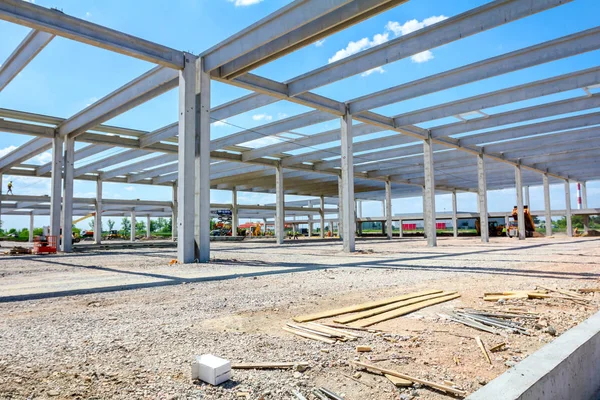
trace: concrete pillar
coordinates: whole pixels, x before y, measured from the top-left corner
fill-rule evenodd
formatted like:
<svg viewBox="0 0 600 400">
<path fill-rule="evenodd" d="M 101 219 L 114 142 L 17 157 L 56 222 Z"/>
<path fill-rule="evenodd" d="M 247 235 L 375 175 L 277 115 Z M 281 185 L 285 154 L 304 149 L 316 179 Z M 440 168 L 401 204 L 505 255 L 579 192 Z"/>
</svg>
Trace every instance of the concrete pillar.
<svg viewBox="0 0 600 400">
<path fill-rule="evenodd" d="M 354 219 L 354 227 L 352 230 L 360 236 L 362 236 L 362 227 L 363 229 L 362 221 L 359 222 L 358 219 L 358 212 L 356 198 L 355 200 Z"/>
<path fill-rule="evenodd" d="M 344 205 L 342 199 L 342 186 L 343 188 L 342 182 L 341 173 L 338 177 L 338 215 L 337 230 L 339 238 L 342 239 L 343 232 L 342 231 L 342 226 L 343 220 L 342 222 L 343 207 Z"/>
<path fill-rule="evenodd" d="M 312 221 L 312 214 L 308 214 L 307 216 L 308 224 L 308 237 L 310 238 L 312 235 L 314 224 Z M 310 201 L 308 201 L 308 208 L 312 209 L 312 202 Z"/>
<path fill-rule="evenodd" d="M 238 208 L 237 193 L 237 189 L 234 187 L 232 190 L 232 223 L 231 221 L 232 229 L 232 236 L 236 237 L 237 235 L 238 237 L 237 231 L 238 225 L 239 227 Z"/>
<path fill-rule="evenodd" d="M 74 162 L 74 138 L 65 137 L 64 140 L 64 152 L 63 163 L 64 167 L 63 188 L 62 230 L 62 251 L 68 253 L 72 251 L 72 236 L 73 206 Z"/>
<path fill-rule="evenodd" d="M 342 193 L 341 204 L 343 204 L 342 222 L 343 238 L 343 252 L 355 252 L 355 223 L 354 212 L 355 208 L 354 203 L 354 181 L 353 150 L 352 118 L 351 114 L 347 113 L 341 117 L 341 169 Z"/>
<path fill-rule="evenodd" d="M 195 60 L 195 76 L 196 80 L 195 95 L 195 110 L 196 114 L 195 125 L 195 214 L 194 222 L 195 230 L 194 234 L 195 238 L 195 258 L 201 263 L 210 262 L 210 256 L 210 156 L 210 88 L 211 82 L 210 75 L 204 71 L 202 65 L 203 59 L 200 58 Z"/>
<path fill-rule="evenodd" d="M 544 203 L 545 207 L 545 218 L 546 232 L 546 236 L 551 236 L 553 232 L 552 231 L 551 206 L 550 197 L 549 178 L 546 172 L 543 176 Z"/>
<path fill-rule="evenodd" d="M 320 220 L 320 237 L 322 240 L 325 236 L 325 204 L 324 197 L 322 194 L 320 197 L 320 206 L 319 210 Z"/>
<path fill-rule="evenodd" d="M 277 244 L 283 244 L 285 236 L 285 198 L 284 191 L 283 172 L 283 168 L 279 163 L 276 167 L 276 209 L 275 226 L 275 230 L 276 240 Z"/>
<path fill-rule="evenodd" d="M 428 246 L 433 247 L 437 246 L 436 233 L 436 221 L 435 198 L 434 162 L 433 157 L 433 145 L 431 137 L 429 132 L 429 137 L 424 140 L 424 166 L 425 188 L 425 214 L 427 214 L 427 219 L 428 225 L 426 228 Z"/>
<path fill-rule="evenodd" d="M 362 201 L 360 200 L 356 200 L 356 202 L 355 206 L 357 210 L 357 214 L 358 218 L 362 218 Z"/>
<path fill-rule="evenodd" d="M 146 218 L 146 238 L 149 239 L 151 238 L 151 228 L 150 230 L 151 224 L 151 220 L 150 215 L 147 215 Z"/>
<path fill-rule="evenodd" d="M 386 229 L 388 239 L 392 239 L 393 235 L 392 216 L 392 198 L 391 181 L 387 180 L 385 183 L 386 194 L 385 205 Z"/>
<path fill-rule="evenodd" d="M 177 220 L 172 222 L 177 223 L 177 258 L 180 263 L 193 263 L 196 255 L 195 230 L 195 171 L 196 138 L 197 122 L 196 97 L 196 61 L 194 56 L 186 53 L 184 57 L 184 69 L 179 71 L 179 110 L 178 133 L 178 181 L 177 185 L 178 191 L 177 198 L 178 202 Z"/>
<path fill-rule="evenodd" d="M 582 207 L 582 209 L 586 209 L 588 208 L 587 197 L 587 191 L 586 182 L 582 182 L 580 183 L 581 187 Z M 583 221 L 584 231 L 585 233 L 589 232 L 589 215 L 583 215 Z"/>
<path fill-rule="evenodd" d="M 50 190 L 51 194 L 50 205 L 50 235 L 58 238 L 60 234 L 62 195 L 62 178 L 63 156 L 63 140 L 57 134 L 52 140 L 51 180 Z"/>
<path fill-rule="evenodd" d="M 569 180 L 565 180 L 565 194 L 566 216 L 566 224 L 567 236 L 569 237 L 573 237 L 572 218 L 571 200 L 570 191 L 570 184 Z"/>
<path fill-rule="evenodd" d="M 2 199 L 1 199 L 3 187 L 2 176 L 3 176 L 0 172 L 0 229 L 2 229 L 3 228 L 2 223 Z"/>
<path fill-rule="evenodd" d="M 477 155 L 478 175 L 478 191 L 479 207 L 480 213 L 479 215 L 480 219 L 480 223 L 481 241 L 485 243 L 489 242 L 489 224 L 488 219 L 487 196 L 487 187 L 485 165 L 485 160 L 484 155 L 480 153 Z"/>
<path fill-rule="evenodd" d="M 131 214 L 131 228 L 130 241 L 134 242 L 136 238 L 136 216 L 135 211 L 132 211 Z"/>
<path fill-rule="evenodd" d="M 515 179 L 517 199 L 518 217 L 518 222 L 519 240 L 524 240 L 526 237 L 525 226 L 524 211 L 523 196 L 522 177 L 522 173 L 521 166 L 517 165 L 515 168 Z"/>
<path fill-rule="evenodd" d="M 264 224 L 263 229 L 264 227 L 263 233 L 266 234 L 267 230 L 267 218 L 263 218 L 263 222 Z"/>
<path fill-rule="evenodd" d="M 102 236 L 102 195 L 103 197 L 102 191 L 103 185 L 101 180 L 97 178 L 96 185 L 96 200 L 95 205 L 94 228 L 94 242 L 97 244 L 101 244 Z"/>
<path fill-rule="evenodd" d="M 171 218 L 172 230 L 172 241 L 177 241 L 178 225 L 178 207 L 179 207 L 177 199 L 178 189 L 177 181 L 173 184 L 172 191 L 172 214 Z"/>
<path fill-rule="evenodd" d="M 525 201 L 524 205 L 527 205 L 529 208 L 529 210 L 533 210 L 532 209 L 530 201 L 530 190 L 529 186 L 524 186 L 524 201 Z"/>
<path fill-rule="evenodd" d="M 453 235 L 456 239 L 458 236 L 458 229 L 457 208 L 457 198 L 456 191 L 452 191 L 452 217 L 453 231 Z"/>
<path fill-rule="evenodd" d="M 34 214 L 32 210 L 30 213 L 29 233 L 29 242 L 32 243 L 34 238 L 33 232 L 34 230 Z"/>
<path fill-rule="evenodd" d="M 403 236 L 403 222 L 401 219 L 399 222 L 399 237 L 402 238 Z"/>
<path fill-rule="evenodd" d="M 424 237 L 427 238 L 428 234 L 427 227 L 429 226 L 428 219 L 428 215 L 426 212 L 426 207 L 425 200 L 426 202 L 425 186 L 422 186 L 422 208 L 423 212 L 422 213 L 423 219 L 423 223 Z"/>
</svg>

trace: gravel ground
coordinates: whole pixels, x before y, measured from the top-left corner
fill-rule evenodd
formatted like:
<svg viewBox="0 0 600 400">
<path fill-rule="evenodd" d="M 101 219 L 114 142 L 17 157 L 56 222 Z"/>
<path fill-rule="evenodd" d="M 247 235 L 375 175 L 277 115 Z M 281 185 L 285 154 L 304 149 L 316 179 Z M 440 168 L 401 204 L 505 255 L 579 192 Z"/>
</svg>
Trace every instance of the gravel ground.
<svg viewBox="0 0 600 400">
<path fill-rule="evenodd" d="M 421 239 L 357 241 L 357 254 L 342 254 L 340 242 L 304 240 L 279 246 L 259 240 L 236 243 L 212 243 L 214 261 L 203 265 L 167 265 L 175 256 L 174 249 L 127 249 L 68 255 L 0 257 L 0 398 L 13 399 L 240 399 L 241 392 L 248 392 L 250 399 L 292 399 L 289 388 L 297 388 L 307 395 L 313 386 L 325 386 L 348 399 L 444 399 L 450 396 L 422 387 L 396 389 L 383 377 L 353 370 L 348 361 L 374 359 L 377 365 L 438 382 L 449 381 L 471 393 L 554 338 L 546 324 L 561 334 L 597 311 L 598 298 L 590 294 L 591 306 L 583 307 L 564 300 L 511 301 L 501 306 L 482 302 L 483 292 L 533 288 L 538 284 L 567 288 L 598 287 L 598 239 L 555 237 L 521 241 L 494 237 L 489 244 L 482 244 L 475 238 L 441 238 L 437 248 L 427 248 Z M 293 336 L 280 328 L 294 316 L 425 289 L 459 290 L 461 298 L 374 326 L 391 333 L 379 336 L 367 332 L 359 341 L 330 345 Z M 437 314 L 456 307 L 490 308 L 521 307 L 541 314 L 542 323 L 531 337 L 513 335 L 503 338 L 442 320 Z M 275 371 L 235 370 L 231 381 L 217 388 L 191 381 L 190 365 L 194 355 L 209 353 L 237 362 L 308 361 L 311 367 L 305 371 Z M 509 349 L 492 355 L 492 365 L 488 365 L 471 336 L 479 335 L 488 346 L 505 341 Z M 374 351 L 359 356 L 355 351 L 356 344 L 373 346 Z M 354 374 L 360 382 L 347 377 Z"/>
</svg>

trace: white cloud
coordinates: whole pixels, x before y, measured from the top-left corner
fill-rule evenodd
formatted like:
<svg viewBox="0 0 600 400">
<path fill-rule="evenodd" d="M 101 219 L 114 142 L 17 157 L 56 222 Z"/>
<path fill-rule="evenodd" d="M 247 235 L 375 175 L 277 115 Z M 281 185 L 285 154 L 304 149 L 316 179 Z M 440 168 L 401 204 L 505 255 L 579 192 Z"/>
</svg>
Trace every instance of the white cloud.
<svg viewBox="0 0 600 400">
<path fill-rule="evenodd" d="M 256 121 L 271 121 L 273 117 L 270 115 L 263 113 L 261 114 L 256 114 L 252 116 L 252 119 Z"/>
<path fill-rule="evenodd" d="M 328 63 L 332 63 L 374 46 L 387 42 L 389 38 L 389 34 L 390 33 L 386 32 L 382 34 L 378 34 L 374 35 L 372 40 L 370 40 L 366 37 L 359 40 L 355 42 L 353 41 L 349 42 L 347 46 L 343 49 L 336 52 L 332 57 L 328 59 Z"/>
<path fill-rule="evenodd" d="M 222 119 L 224 120 L 220 120 L 212 122 L 212 125 L 215 127 L 219 127 L 228 125 L 227 124 L 227 119 Z"/>
<path fill-rule="evenodd" d="M 126 186 L 124 189 L 128 191 L 134 191 L 135 188 L 132 186 Z"/>
<path fill-rule="evenodd" d="M 50 151 L 46 151 L 34 157 L 33 160 L 39 163 L 40 164 L 45 164 L 51 162 L 52 158 L 52 154 Z"/>
<path fill-rule="evenodd" d="M 434 58 L 434 57 L 433 53 L 429 50 L 420 53 L 414 54 L 416 55 L 411 56 L 411 60 L 416 63 L 421 63 L 426 62 Z"/>
<path fill-rule="evenodd" d="M 326 40 L 327 39 L 321 39 L 323 40 L 319 40 L 314 43 L 315 46 L 318 47 L 322 47 Z"/>
<path fill-rule="evenodd" d="M 97 102 L 99 100 L 96 96 L 92 97 L 87 100 L 88 102 L 87 104 L 86 102 L 86 107 L 88 107 L 93 104 Z"/>
<path fill-rule="evenodd" d="M 378 67 L 371 69 L 362 73 L 361 75 L 362 77 L 366 77 L 374 73 L 377 73 L 382 74 L 386 72 L 384 68 L 382 67 Z"/>
<path fill-rule="evenodd" d="M 385 31 L 380 34 L 375 34 L 370 41 L 367 36 L 357 41 L 350 41 L 346 47 L 336 52 L 332 57 L 328 59 L 328 63 L 332 63 L 367 49 L 384 43 L 388 41 L 390 33 L 394 33 L 395 37 L 408 34 L 425 27 L 447 19 L 446 16 L 441 15 L 427 18 L 421 21 L 414 19 L 401 24 L 396 21 L 389 21 L 385 26 Z M 419 63 L 429 61 L 434 57 L 430 51 L 426 51 L 415 55 L 411 59 L 415 62 Z M 360 76 L 367 76 L 374 72 L 383 73 L 378 69 L 377 71 L 365 72 Z"/>
<path fill-rule="evenodd" d="M 29 3 L 31 3 L 35 4 L 35 0 L 23 0 Z"/>
<path fill-rule="evenodd" d="M 227 0 L 230 2 L 234 3 L 236 7 L 244 6 L 248 6 L 260 3 L 264 0 Z"/>
<path fill-rule="evenodd" d="M 279 112 L 277 116 L 279 120 L 280 119 L 287 118 L 288 116 L 288 114 L 287 113 L 283 113 Z"/>
<path fill-rule="evenodd" d="M 85 13 L 85 18 L 88 19 L 92 16 L 92 13 L 88 11 L 88 12 Z"/>
<path fill-rule="evenodd" d="M 12 145 L 5 148 L 0 149 L 0 157 L 2 157 L 9 153 L 13 151 L 18 147 Z"/>
<path fill-rule="evenodd" d="M 243 145 L 254 148 L 258 148 L 280 143 L 285 140 L 281 138 L 274 136 L 268 136 L 266 137 L 265 137 L 248 142 L 244 143 Z"/>
</svg>

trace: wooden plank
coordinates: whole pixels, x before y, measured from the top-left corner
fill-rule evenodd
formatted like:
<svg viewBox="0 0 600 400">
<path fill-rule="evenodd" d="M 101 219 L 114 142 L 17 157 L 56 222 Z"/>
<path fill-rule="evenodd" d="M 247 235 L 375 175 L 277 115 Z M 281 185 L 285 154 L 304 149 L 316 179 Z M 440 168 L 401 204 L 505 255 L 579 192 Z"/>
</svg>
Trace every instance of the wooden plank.
<svg viewBox="0 0 600 400">
<path fill-rule="evenodd" d="M 430 306 L 452 300 L 460 297 L 460 294 L 453 292 L 448 292 L 447 296 L 429 300 L 394 310 L 388 312 L 355 322 L 350 325 L 361 327 L 366 327 L 372 325 L 410 313 L 421 309 Z"/>
<path fill-rule="evenodd" d="M 378 329 L 364 328 L 353 327 L 345 325 L 341 325 L 330 323 L 321 323 L 321 325 L 334 328 L 345 329 L 360 331 L 372 333 L 374 333 L 385 332 L 383 331 Z"/>
<path fill-rule="evenodd" d="M 266 362 L 264 363 L 242 363 L 232 364 L 231 368 L 234 369 L 290 369 L 297 365 L 302 366 L 308 367 L 310 363 L 306 362 L 276 362 L 274 363 Z"/>
<path fill-rule="evenodd" d="M 351 316 L 342 317 L 335 319 L 334 322 L 342 324 L 346 324 L 362 319 L 377 315 L 406 306 L 424 301 L 431 299 L 445 296 L 447 293 L 443 292 L 441 293 L 433 294 L 403 301 L 397 302 L 387 305 L 362 312 L 350 315 Z"/>
<path fill-rule="evenodd" d="M 392 370 L 381 368 L 377 366 L 356 361 L 350 361 L 354 364 L 370 370 L 385 374 L 390 375 L 415 382 L 427 386 L 440 390 L 451 393 L 461 396 L 466 396 L 467 393 L 465 391 L 459 390 L 449 386 L 432 382 L 414 377 Z"/>
<path fill-rule="evenodd" d="M 302 331 L 297 330 L 287 327 L 283 327 L 282 329 L 293 334 L 309 339 L 316 340 L 329 344 L 334 344 L 336 341 L 332 339 Z"/>
<path fill-rule="evenodd" d="M 306 325 L 310 328 L 317 331 L 330 334 L 339 337 L 346 337 L 352 340 L 363 337 L 362 336 L 351 332 L 346 332 L 342 330 L 326 326 L 316 323 L 312 322 L 308 322 Z"/>
<path fill-rule="evenodd" d="M 568 291 L 569 290 L 555 289 L 547 288 L 543 286 L 539 285 L 537 285 L 537 287 L 544 289 L 548 291 L 555 292 L 568 296 L 572 297 L 579 300 L 587 301 L 588 299 L 574 292 Z"/>
<path fill-rule="evenodd" d="M 498 344 L 490 348 L 490 352 L 496 352 L 502 350 L 506 345 L 507 344 L 503 342 L 503 343 Z"/>
<path fill-rule="evenodd" d="M 476 336 L 475 339 L 484 356 L 490 365 L 492 362 L 486 349 L 484 344 L 479 336 Z"/>
<path fill-rule="evenodd" d="M 302 326 L 290 323 L 285 324 L 291 328 L 307 332 L 313 334 L 330 338 L 339 338 L 339 336 L 332 335 L 327 333 L 323 333 L 309 328 L 305 326 Z"/>
<path fill-rule="evenodd" d="M 294 317 L 293 320 L 297 322 L 306 322 L 355 312 L 362 311 L 396 302 L 426 295 L 443 292 L 440 290 L 430 290 L 428 291 L 413 293 L 375 301 L 360 304 L 337 309 L 330 310 L 317 313 Z"/>
<path fill-rule="evenodd" d="M 409 387 L 413 385 L 413 382 L 409 380 L 397 377 L 392 375 L 386 374 L 383 375 L 389 380 L 397 387 Z"/>
<path fill-rule="evenodd" d="M 357 352 L 370 352 L 372 351 L 372 347 L 370 346 L 357 346 L 356 349 Z"/>
<path fill-rule="evenodd" d="M 600 292 L 600 288 L 581 288 L 576 290 L 580 291 L 578 292 L 585 293 L 591 293 Z"/>
</svg>

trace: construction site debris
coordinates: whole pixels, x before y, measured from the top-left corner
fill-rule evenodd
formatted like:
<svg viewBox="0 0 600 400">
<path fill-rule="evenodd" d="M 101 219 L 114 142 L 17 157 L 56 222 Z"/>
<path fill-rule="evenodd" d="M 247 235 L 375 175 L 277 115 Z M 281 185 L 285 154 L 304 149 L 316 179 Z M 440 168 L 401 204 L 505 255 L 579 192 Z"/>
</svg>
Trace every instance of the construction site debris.
<svg viewBox="0 0 600 400">
<path fill-rule="evenodd" d="M 307 398 L 300 393 L 300 392 L 296 390 L 292 390 L 292 394 L 299 400 L 307 400 Z"/>
<path fill-rule="evenodd" d="M 450 393 L 461 396 L 466 396 L 466 392 L 443 384 L 439 384 L 400 373 L 400 372 L 379 367 L 371 364 L 367 364 L 362 362 L 356 361 L 351 361 L 354 365 L 373 371 L 397 377 L 411 381 L 419 384 Z"/>
<path fill-rule="evenodd" d="M 307 315 L 299 316 L 292 318 L 296 322 L 307 322 L 335 316 L 367 310 L 381 306 L 413 298 L 441 292 L 436 290 L 430 290 L 430 291 L 414 293 L 394 297 L 346 307 Z"/>
<path fill-rule="evenodd" d="M 405 379 L 397 377 L 392 375 L 386 374 L 383 375 L 393 384 L 397 387 L 409 387 L 413 385 L 413 381 Z"/>
<path fill-rule="evenodd" d="M 488 317 L 480 315 L 476 312 L 469 312 L 457 310 L 446 315 L 441 315 L 441 316 L 462 324 L 488 333 L 499 334 L 498 328 L 512 333 L 517 333 L 529 336 L 532 334 L 528 329 L 524 327 L 522 323 L 515 321 L 506 321 L 500 318 Z"/>
<path fill-rule="evenodd" d="M 15 246 L 8 250 L 9 251 L 4 252 L 4 254 L 9 255 L 22 255 L 31 254 L 31 249 L 20 246 Z"/>
<path fill-rule="evenodd" d="M 356 349 L 357 352 L 370 352 L 372 351 L 372 347 L 370 346 L 357 346 Z"/>
<path fill-rule="evenodd" d="M 493 346 L 488 350 L 491 352 L 497 352 L 502 350 L 506 347 L 506 343 L 503 342 L 498 344 L 494 346 Z"/>
<path fill-rule="evenodd" d="M 318 390 L 326 396 L 326 399 L 339 400 L 344 400 L 342 397 L 335 393 L 330 390 L 323 387 L 321 387 L 316 390 Z"/>
<path fill-rule="evenodd" d="M 336 340 L 316 334 L 311 333 L 300 330 L 295 329 L 288 327 L 283 327 L 282 329 L 290 333 L 309 339 L 320 341 L 329 344 L 333 344 L 337 341 Z"/>
<path fill-rule="evenodd" d="M 218 385 L 231 379 L 231 365 L 230 361 L 220 358 L 210 354 L 204 354 L 206 355 L 196 356 L 196 359 L 192 363 L 192 380 L 199 380 L 214 385 Z"/>
<path fill-rule="evenodd" d="M 492 364 L 492 362 L 487 351 L 483 342 L 479 336 L 475 337 L 475 339 L 477 344 L 481 350 L 486 360 L 487 360 L 489 364 Z"/>
</svg>

